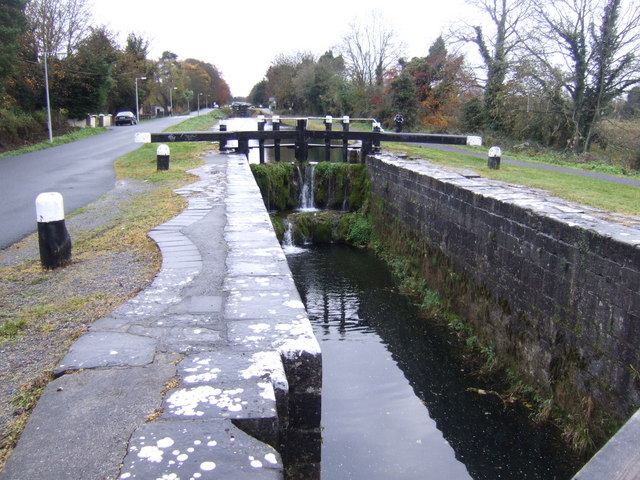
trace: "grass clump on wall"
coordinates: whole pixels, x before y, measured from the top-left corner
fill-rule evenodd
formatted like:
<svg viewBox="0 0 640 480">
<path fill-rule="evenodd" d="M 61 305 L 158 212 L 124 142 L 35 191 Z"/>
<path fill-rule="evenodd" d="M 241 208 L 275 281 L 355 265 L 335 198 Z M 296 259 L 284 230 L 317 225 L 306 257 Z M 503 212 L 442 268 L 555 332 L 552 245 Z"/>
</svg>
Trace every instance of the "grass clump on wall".
<svg viewBox="0 0 640 480">
<path fill-rule="evenodd" d="M 293 209 L 297 207 L 296 186 L 293 181 L 294 168 L 292 164 L 284 162 L 276 163 L 254 164 L 249 165 L 260 189 L 263 199 L 268 210 L 284 211 Z"/>
</svg>

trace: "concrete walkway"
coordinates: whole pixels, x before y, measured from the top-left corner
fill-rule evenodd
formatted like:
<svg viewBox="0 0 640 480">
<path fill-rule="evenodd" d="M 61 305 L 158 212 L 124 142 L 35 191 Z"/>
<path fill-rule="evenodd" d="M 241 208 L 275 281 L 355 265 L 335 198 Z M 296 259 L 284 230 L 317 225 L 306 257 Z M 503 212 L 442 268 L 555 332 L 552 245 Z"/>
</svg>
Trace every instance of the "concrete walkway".
<svg viewBox="0 0 640 480">
<path fill-rule="evenodd" d="M 204 165 L 194 171 L 202 180 L 178 191 L 189 200 L 189 207 L 179 216 L 153 230 L 150 235 L 162 250 L 163 266 L 150 287 L 92 326 L 88 332 L 77 340 L 55 370 L 56 379 L 49 384 L 28 423 L 15 450 L 0 475 L 0 480 L 200 478 L 277 479 L 283 476 L 282 450 L 306 437 L 314 447 L 297 455 L 288 453 L 287 468 L 294 464 L 310 472 L 319 472 L 319 418 L 321 378 L 321 353 L 245 156 L 211 152 Z"/>
</svg>

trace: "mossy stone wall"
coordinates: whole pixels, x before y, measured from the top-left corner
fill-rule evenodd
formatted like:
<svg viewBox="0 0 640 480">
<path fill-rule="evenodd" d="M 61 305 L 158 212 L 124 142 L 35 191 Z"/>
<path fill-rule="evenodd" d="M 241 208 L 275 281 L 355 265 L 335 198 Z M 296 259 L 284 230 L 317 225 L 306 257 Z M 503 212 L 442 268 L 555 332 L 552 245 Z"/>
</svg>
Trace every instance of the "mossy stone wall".
<svg viewBox="0 0 640 480">
<path fill-rule="evenodd" d="M 369 157 L 366 163 L 372 191 L 371 210 L 377 235 L 386 246 L 401 254 L 413 256 L 414 268 L 422 271 L 433 288 L 438 288 L 449 299 L 449 305 L 467 320 L 476 335 L 493 348 L 499 361 L 534 387 L 539 396 L 565 412 L 568 422 L 588 429 L 597 442 L 628 418 L 640 404 L 640 229 L 604 220 L 601 212 L 550 197 L 543 192 L 458 173 L 425 163 L 379 155 Z"/>
</svg>

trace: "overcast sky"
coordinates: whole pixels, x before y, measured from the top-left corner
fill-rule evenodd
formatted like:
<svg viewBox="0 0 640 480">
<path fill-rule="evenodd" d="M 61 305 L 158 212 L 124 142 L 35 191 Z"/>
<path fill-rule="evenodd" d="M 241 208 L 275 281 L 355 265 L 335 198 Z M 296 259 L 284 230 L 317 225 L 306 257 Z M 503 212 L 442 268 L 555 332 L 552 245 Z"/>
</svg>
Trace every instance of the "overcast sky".
<svg viewBox="0 0 640 480">
<path fill-rule="evenodd" d="M 422 0 L 265 0 L 92 0 L 94 24 L 105 25 L 118 34 L 118 40 L 122 46 L 130 31 L 150 41 L 150 57 L 157 60 L 163 51 L 172 51 L 181 59 L 194 58 L 216 65 L 235 96 L 247 96 L 254 85 L 263 79 L 268 68 L 277 55 L 306 51 L 319 55 L 337 45 L 347 31 L 349 25 L 356 17 L 369 18 L 374 10 L 382 14 L 384 20 L 406 46 L 406 57 L 425 56 L 431 43 L 457 19 L 477 13 L 469 10 L 462 0 L 426 1 Z"/>
</svg>

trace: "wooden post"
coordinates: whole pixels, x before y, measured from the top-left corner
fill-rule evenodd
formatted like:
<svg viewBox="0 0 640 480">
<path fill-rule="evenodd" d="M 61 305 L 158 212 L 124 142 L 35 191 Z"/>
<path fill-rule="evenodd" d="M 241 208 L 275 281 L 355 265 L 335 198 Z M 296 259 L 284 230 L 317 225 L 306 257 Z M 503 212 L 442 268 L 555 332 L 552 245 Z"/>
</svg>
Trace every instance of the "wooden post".
<svg viewBox="0 0 640 480">
<path fill-rule="evenodd" d="M 343 152 L 343 162 L 347 162 L 348 160 L 348 140 L 345 138 L 343 141 L 342 154 Z M 348 133 L 349 129 L 349 116 L 343 116 L 342 122 L 343 131 Z"/>
<path fill-rule="evenodd" d="M 330 163 L 331 159 L 331 141 L 328 135 L 325 139 L 325 161 Z M 328 133 L 332 130 L 332 116 L 328 115 L 325 118 L 325 128 Z"/>
<path fill-rule="evenodd" d="M 280 140 L 278 139 L 274 139 L 275 161 L 278 162 L 280 161 Z M 275 114 L 272 118 L 272 130 L 275 131 L 279 131 L 280 129 L 280 117 L 276 115 Z"/>
<path fill-rule="evenodd" d="M 381 149 L 379 137 L 379 135 L 375 135 L 374 137 L 373 144 L 373 152 L 375 153 L 379 153 Z M 381 128 L 379 123 L 374 121 L 373 126 L 373 132 L 378 134 L 381 132 Z"/>
<path fill-rule="evenodd" d="M 362 140 L 361 152 L 360 161 L 364 164 L 366 160 L 366 158 L 372 150 L 372 141 L 370 140 Z"/>
<path fill-rule="evenodd" d="M 157 153 L 157 171 L 164 170 L 168 170 L 170 162 L 170 150 L 168 146 L 164 144 L 158 146 L 156 153 Z"/>
<path fill-rule="evenodd" d="M 308 155 L 308 146 L 306 136 L 306 129 L 307 119 L 297 119 L 297 135 L 295 143 L 295 158 L 299 163 L 303 163 L 307 161 Z"/>
<path fill-rule="evenodd" d="M 219 131 L 222 132 L 226 132 L 227 130 L 227 125 L 221 122 L 219 124 Z M 225 149 L 226 149 L 226 140 L 221 140 L 219 143 L 219 148 L 221 151 Z"/>
<path fill-rule="evenodd" d="M 70 263 L 72 246 L 70 237 L 65 225 L 64 214 L 63 198 L 61 194 L 57 192 L 48 192 L 39 194 L 36 200 L 36 207 L 38 231 L 38 236 L 41 264 L 44 269 L 55 269 L 59 267 L 63 267 Z"/>
<path fill-rule="evenodd" d="M 263 138 L 258 139 L 259 147 L 259 161 L 260 165 L 265 163 L 265 151 L 264 146 L 265 142 Z M 258 118 L 258 124 L 257 122 L 258 131 L 264 131 L 265 129 L 266 120 L 263 115 L 259 115 Z"/>
<path fill-rule="evenodd" d="M 239 138 L 237 142 L 238 142 L 238 146 L 236 150 L 238 152 L 243 154 L 248 157 L 249 151 L 249 142 L 247 138 L 241 139 Z"/>
</svg>

